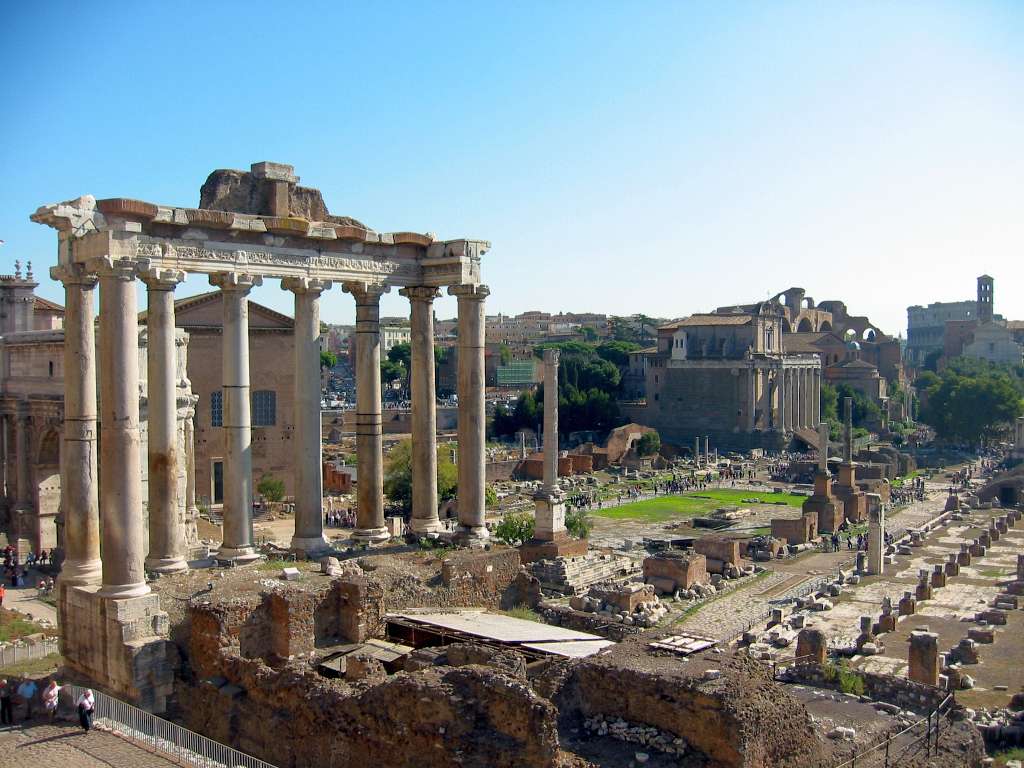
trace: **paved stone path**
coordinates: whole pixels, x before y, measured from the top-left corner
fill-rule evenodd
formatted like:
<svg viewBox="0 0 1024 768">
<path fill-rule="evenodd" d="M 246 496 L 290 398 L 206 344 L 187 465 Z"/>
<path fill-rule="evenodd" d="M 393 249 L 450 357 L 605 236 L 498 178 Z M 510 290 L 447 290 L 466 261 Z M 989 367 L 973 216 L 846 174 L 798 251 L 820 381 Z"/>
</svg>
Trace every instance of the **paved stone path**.
<svg viewBox="0 0 1024 768">
<path fill-rule="evenodd" d="M 75 725 L 61 723 L 53 724 L 38 724 L 7 726 L 0 728 L 0 765 L 36 768 L 172 768 L 178 764 L 111 733 L 93 730 L 87 734 Z"/>
<path fill-rule="evenodd" d="M 57 613 L 54 607 L 37 599 L 38 590 L 36 585 L 42 577 L 38 571 L 30 570 L 25 587 L 13 588 L 7 585 L 4 607 L 16 610 L 25 614 L 29 614 L 36 619 L 44 619 L 56 626 L 57 622 Z"/>
</svg>

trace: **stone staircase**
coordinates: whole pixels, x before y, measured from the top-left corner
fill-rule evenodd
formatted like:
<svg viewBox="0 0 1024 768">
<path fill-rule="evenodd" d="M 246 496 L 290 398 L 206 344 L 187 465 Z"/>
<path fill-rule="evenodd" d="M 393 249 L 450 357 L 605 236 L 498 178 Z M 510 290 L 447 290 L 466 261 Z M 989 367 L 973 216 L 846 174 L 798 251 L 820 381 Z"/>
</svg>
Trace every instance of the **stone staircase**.
<svg viewBox="0 0 1024 768">
<path fill-rule="evenodd" d="M 604 581 L 620 581 L 642 573 L 642 568 L 638 562 L 629 557 L 619 555 L 591 552 L 579 557 L 561 557 L 553 559 L 536 561 L 529 566 L 533 576 L 539 580 L 542 590 L 569 595 L 576 595 L 584 593 L 590 585 Z"/>
</svg>

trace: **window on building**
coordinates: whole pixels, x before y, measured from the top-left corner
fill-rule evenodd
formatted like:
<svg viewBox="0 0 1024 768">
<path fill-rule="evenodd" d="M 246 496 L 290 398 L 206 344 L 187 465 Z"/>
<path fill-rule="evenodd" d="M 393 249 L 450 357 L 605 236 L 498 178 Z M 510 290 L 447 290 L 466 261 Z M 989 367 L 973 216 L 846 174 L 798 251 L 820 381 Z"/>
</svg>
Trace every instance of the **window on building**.
<svg viewBox="0 0 1024 768">
<path fill-rule="evenodd" d="M 253 392 L 251 396 L 252 402 L 252 427 L 261 427 L 274 426 L 276 422 L 276 392 L 272 390 L 259 390 Z"/>
<path fill-rule="evenodd" d="M 223 427 L 223 395 L 222 391 L 218 390 L 211 393 L 210 400 L 210 408 L 211 426 L 216 427 Z"/>
</svg>

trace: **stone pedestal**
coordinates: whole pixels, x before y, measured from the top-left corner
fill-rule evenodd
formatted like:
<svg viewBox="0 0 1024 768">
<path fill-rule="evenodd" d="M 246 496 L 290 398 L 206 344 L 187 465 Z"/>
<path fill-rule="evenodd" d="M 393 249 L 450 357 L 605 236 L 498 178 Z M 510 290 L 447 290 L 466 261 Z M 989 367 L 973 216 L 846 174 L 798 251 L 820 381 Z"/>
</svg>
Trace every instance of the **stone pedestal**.
<svg viewBox="0 0 1024 768">
<path fill-rule="evenodd" d="M 911 592 L 905 592 L 898 604 L 898 616 L 906 616 L 916 614 L 916 600 L 914 596 Z"/>
<path fill-rule="evenodd" d="M 802 510 L 804 515 L 816 515 L 818 533 L 832 533 L 838 531 L 844 519 L 844 505 L 833 496 L 831 478 L 828 473 L 819 470 L 815 475 L 814 494 L 803 503 Z"/>
<path fill-rule="evenodd" d="M 827 640 L 823 631 L 817 629 L 805 628 L 800 631 L 797 637 L 796 660 L 798 664 L 811 664 L 822 665 L 826 662 L 827 650 Z"/>
<path fill-rule="evenodd" d="M 938 635 L 934 633 L 924 632 L 911 632 L 908 657 L 909 665 L 908 678 L 913 681 L 931 686 L 937 686 L 939 681 L 939 664 Z"/>
<path fill-rule="evenodd" d="M 172 694 L 177 654 L 174 644 L 168 641 L 169 621 L 167 614 L 161 610 L 158 595 L 152 594 L 123 599 L 109 599 L 99 596 L 97 587 L 67 585 L 60 591 L 61 613 L 66 622 L 62 629 L 62 652 L 65 664 L 80 676 L 92 681 L 113 695 L 154 713 L 166 711 L 166 698 Z"/>
<path fill-rule="evenodd" d="M 882 575 L 884 571 L 885 529 L 885 515 L 884 508 L 880 505 L 871 511 L 869 518 L 868 541 L 868 573 L 875 575 Z"/>
<path fill-rule="evenodd" d="M 934 566 L 931 576 L 931 584 L 933 588 L 940 588 L 946 586 L 946 574 L 942 563 Z"/>
</svg>

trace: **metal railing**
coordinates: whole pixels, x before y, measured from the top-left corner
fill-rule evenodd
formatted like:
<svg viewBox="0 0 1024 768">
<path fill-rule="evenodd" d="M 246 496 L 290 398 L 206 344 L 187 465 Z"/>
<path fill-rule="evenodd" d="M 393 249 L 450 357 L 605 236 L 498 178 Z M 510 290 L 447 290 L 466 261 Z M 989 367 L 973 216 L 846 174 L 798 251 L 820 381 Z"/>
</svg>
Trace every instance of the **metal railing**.
<svg viewBox="0 0 1024 768">
<path fill-rule="evenodd" d="M 276 768 L 273 765 L 186 729 L 127 703 L 93 690 L 95 705 L 94 721 L 99 725 L 129 740 L 146 746 L 185 765 L 207 768 Z M 71 694 L 74 703 L 84 691 L 85 687 L 70 684 L 64 686 Z"/>
<path fill-rule="evenodd" d="M 0 669 L 19 663 L 43 658 L 49 655 L 60 653 L 59 642 L 56 638 L 48 638 L 36 643 L 21 645 L 12 645 L 0 648 Z"/>
<path fill-rule="evenodd" d="M 855 752 L 851 758 L 833 768 L 894 768 L 903 764 L 904 759 L 923 750 L 928 757 L 938 754 L 940 730 L 943 719 L 949 716 L 950 711 L 955 703 L 955 696 L 951 693 L 933 710 L 925 717 L 918 720 L 906 728 L 859 752 Z"/>
</svg>

